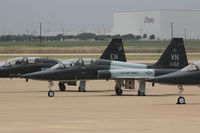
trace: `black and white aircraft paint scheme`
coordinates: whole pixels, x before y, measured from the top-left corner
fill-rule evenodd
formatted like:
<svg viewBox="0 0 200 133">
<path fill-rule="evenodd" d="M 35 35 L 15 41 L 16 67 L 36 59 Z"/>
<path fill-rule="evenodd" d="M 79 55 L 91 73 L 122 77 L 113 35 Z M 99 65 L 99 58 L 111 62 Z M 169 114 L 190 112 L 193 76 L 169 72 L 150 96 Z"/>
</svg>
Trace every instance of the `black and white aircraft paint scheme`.
<svg viewBox="0 0 200 133">
<path fill-rule="evenodd" d="M 195 62 L 182 69 L 179 71 L 172 73 L 160 76 L 155 77 L 147 80 L 150 82 L 157 83 L 169 84 L 178 85 L 179 92 L 178 93 L 179 97 L 177 101 L 177 104 L 185 104 L 185 98 L 182 96 L 181 95 L 184 90 L 183 87 L 183 85 L 200 85 L 200 61 L 196 62 Z"/>
<path fill-rule="evenodd" d="M 146 83 L 145 80 L 149 78 L 174 72 L 187 66 L 188 64 L 187 58 L 184 45 L 182 38 L 174 38 L 171 42 L 158 61 L 154 64 L 149 66 L 148 65 L 126 62 L 106 60 L 104 59 L 83 58 L 77 59 L 69 64 L 64 63 L 60 63 L 53 67 L 49 69 L 43 71 L 30 74 L 22 75 L 22 78 L 33 79 L 44 80 L 48 80 L 50 83 L 50 88 L 52 85 L 52 81 L 61 81 L 59 82 L 82 80 L 116 80 L 115 90 L 117 95 L 122 95 L 122 87 L 125 87 L 127 89 L 135 89 L 135 80 L 139 80 L 140 82 L 138 94 L 140 96 L 144 96 L 145 94 Z M 50 97 L 54 96 L 54 92 L 50 89 L 48 93 Z M 118 57 L 115 55 L 111 57 Z M 70 65 L 72 67 L 67 67 Z"/>
</svg>

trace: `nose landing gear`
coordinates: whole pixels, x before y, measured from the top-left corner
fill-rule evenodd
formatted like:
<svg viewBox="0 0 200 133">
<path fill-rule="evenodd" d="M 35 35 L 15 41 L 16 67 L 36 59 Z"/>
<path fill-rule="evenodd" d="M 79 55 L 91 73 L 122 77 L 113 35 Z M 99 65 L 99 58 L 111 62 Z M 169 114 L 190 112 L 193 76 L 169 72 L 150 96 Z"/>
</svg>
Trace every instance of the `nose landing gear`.
<svg viewBox="0 0 200 133">
<path fill-rule="evenodd" d="M 49 84 L 48 89 L 49 87 L 48 96 L 50 97 L 54 97 L 55 94 L 54 91 L 51 90 L 52 86 L 54 86 L 53 82 L 51 81 L 49 81 Z"/>
<path fill-rule="evenodd" d="M 185 98 L 181 96 L 181 95 L 184 90 L 182 86 L 183 85 L 178 85 L 179 93 L 178 91 L 179 98 L 177 100 L 177 104 L 186 104 L 185 99 Z"/>
</svg>

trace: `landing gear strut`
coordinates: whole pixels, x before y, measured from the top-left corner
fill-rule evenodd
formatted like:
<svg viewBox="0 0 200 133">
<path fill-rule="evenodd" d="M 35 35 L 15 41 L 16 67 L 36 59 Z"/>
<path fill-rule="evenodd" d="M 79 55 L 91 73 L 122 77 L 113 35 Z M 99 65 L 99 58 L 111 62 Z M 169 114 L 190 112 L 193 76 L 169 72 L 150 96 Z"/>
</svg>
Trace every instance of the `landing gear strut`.
<svg viewBox="0 0 200 133">
<path fill-rule="evenodd" d="M 120 96 L 121 94 L 122 96 L 123 90 L 121 88 L 123 84 L 123 80 L 118 80 L 120 81 L 116 81 L 115 89 L 116 95 Z"/>
<path fill-rule="evenodd" d="M 54 85 L 52 81 L 49 81 L 49 84 L 48 89 L 49 87 L 48 96 L 50 97 L 54 97 L 54 91 L 51 90 L 52 86 Z"/>
<path fill-rule="evenodd" d="M 177 100 L 177 104 L 186 104 L 185 99 L 185 98 L 181 96 L 181 95 L 184 90 L 182 86 L 183 85 L 178 85 L 179 93 L 178 91 L 179 98 Z"/>
<path fill-rule="evenodd" d="M 138 96 L 146 96 L 145 92 L 140 92 L 142 91 L 138 90 Z"/>
<path fill-rule="evenodd" d="M 115 88 L 116 94 L 119 95 L 117 96 L 122 95 L 123 91 L 123 90 L 116 85 Z"/>
<path fill-rule="evenodd" d="M 86 81 L 80 81 L 79 90 L 79 92 L 86 92 L 85 87 L 86 89 Z"/>
<path fill-rule="evenodd" d="M 138 96 L 146 96 L 145 92 L 146 84 L 145 80 L 143 79 L 142 78 L 139 82 L 139 85 Z"/>
<path fill-rule="evenodd" d="M 59 86 L 60 91 L 65 91 L 66 89 L 66 87 L 64 83 L 63 82 L 59 82 L 58 86 Z"/>
</svg>

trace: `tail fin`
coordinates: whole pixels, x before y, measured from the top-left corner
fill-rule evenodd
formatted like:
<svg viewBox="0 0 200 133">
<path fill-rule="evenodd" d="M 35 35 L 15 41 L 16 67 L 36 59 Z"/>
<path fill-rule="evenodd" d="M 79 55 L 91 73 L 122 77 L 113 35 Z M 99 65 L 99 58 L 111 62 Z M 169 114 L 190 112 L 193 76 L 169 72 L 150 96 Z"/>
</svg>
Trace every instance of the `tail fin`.
<svg viewBox="0 0 200 133">
<path fill-rule="evenodd" d="M 117 39 L 112 39 L 112 40 L 104 52 L 101 56 L 100 59 L 102 59 L 113 60 L 126 62 L 126 58 L 124 49 L 122 39 L 119 39 L 115 38 Z"/>
<path fill-rule="evenodd" d="M 182 38 L 173 38 L 171 42 L 166 49 L 163 54 L 158 61 L 153 65 L 149 67 L 152 68 L 175 68 L 179 69 L 183 68 L 188 65 L 188 62 L 186 53 L 183 40 Z"/>
</svg>

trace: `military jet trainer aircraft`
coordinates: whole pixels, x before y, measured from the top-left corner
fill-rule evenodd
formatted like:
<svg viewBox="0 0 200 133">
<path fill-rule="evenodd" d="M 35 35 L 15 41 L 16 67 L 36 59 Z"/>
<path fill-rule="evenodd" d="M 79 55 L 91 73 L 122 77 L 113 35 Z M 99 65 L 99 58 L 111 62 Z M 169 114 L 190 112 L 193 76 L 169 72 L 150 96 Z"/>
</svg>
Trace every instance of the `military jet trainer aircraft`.
<svg viewBox="0 0 200 133">
<path fill-rule="evenodd" d="M 163 75 L 169 73 L 174 72 L 188 65 L 187 58 L 182 38 L 174 38 L 166 49 L 161 57 L 158 62 L 153 65 L 148 66 L 143 64 L 132 63 L 117 61 L 113 61 L 102 59 L 95 59 L 81 58 L 73 61 L 70 65 L 72 67 L 65 67 L 70 64 L 60 63 L 53 67 L 49 69 L 39 72 L 24 75 L 20 76 L 23 78 L 30 79 L 47 80 L 51 84 L 49 85 L 50 89 L 48 93 L 49 97 L 53 97 L 54 93 L 51 89 L 52 81 L 57 81 L 64 82 L 68 81 L 85 80 L 116 80 L 115 90 L 117 95 L 122 95 L 122 91 L 121 87 L 125 86 L 125 88 L 131 89 L 135 89 L 135 80 L 139 80 L 140 82 L 138 94 L 140 96 L 145 96 L 145 79 L 146 79 L 160 75 Z M 115 58 L 118 57 L 114 55 L 111 57 Z"/>
<path fill-rule="evenodd" d="M 185 98 L 181 96 L 182 92 L 184 91 L 183 86 L 184 85 L 200 85 L 200 61 L 196 62 L 195 62 L 182 69 L 179 71 L 172 73 L 160 76 L 146 80 L 150 82 L 156 83 L 171 84 L 178 85 L 179 92 L 178 93 L 179 97 L 177 101 L 177 104 L 185 104 Z"/>
<path fill-rule="evenodd" d="M 125 53 L 123 46 L 122 40 L 120 39 L 114 38 L 110 43 L 103 53 L 100 58 L 102 59 L 111 60 L 115 60 L 123 62 L 126 62 L 126 58 Z M 68 59 L 70 60 L 56 62 L 59 63 L 50 69 L 61 69 L 63 66 L 64 68 L 73 67 L 75 65 L 79 65 L 79 59 Z M 58 85 L 59 85 L 60 91 L 65 91 L 66 89 L 66 88 L 65 84 L 73 86 L 76 86 L 76 81 L 67 80 L 63 81 L 64 80 L 60 81 Z M 85 92 L 86 81 L 83 79 L 84 80 L 80 80 L 79 91 L 81 92 Z M 26 78 L 27 80 L 29 79 L 27 78 Z M 28 72 L 31 73 L 33 72 Z"/>
</svg>

